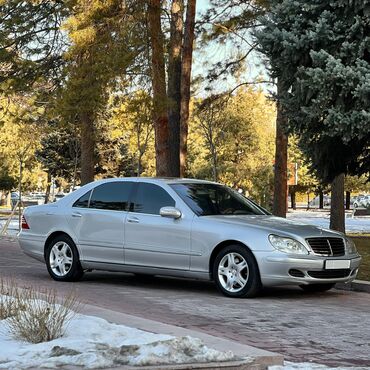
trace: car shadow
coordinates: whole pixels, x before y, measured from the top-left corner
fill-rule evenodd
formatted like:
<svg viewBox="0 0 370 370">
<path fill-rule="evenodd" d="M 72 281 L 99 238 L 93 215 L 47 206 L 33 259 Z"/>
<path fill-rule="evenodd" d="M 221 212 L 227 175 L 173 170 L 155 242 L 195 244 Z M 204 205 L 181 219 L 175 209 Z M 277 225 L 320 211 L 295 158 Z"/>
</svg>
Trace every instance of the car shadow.
<svg viewBox="0 0 370 370">
<path fill-rule="evenodd" d="M 219 296 L 224 297 L 213 282 L 209 281 L 194 280 L 184 278 L 144 275 L 137 275 L 129 273 L 101 272 L 96 271 L 85 274 L 81 283 L 86 284 L 91 283 L 101 285 L 107 284 L 122 287 L 126 286 L 133 288 L 159 290 L 166 290 L 170 292 L 205 294 L 212 296 Z M 320 299 L 331 298 L 336 295 L 342 295 L 344 291 L 333 289 L 327 292 L 316 293 L 304 292 L 301 288 L 294 286 L 282 286 L 278 287 L 263 288 L 256 298 L 263 299 L 308 299 L 320 296 Z"/>
</svg>

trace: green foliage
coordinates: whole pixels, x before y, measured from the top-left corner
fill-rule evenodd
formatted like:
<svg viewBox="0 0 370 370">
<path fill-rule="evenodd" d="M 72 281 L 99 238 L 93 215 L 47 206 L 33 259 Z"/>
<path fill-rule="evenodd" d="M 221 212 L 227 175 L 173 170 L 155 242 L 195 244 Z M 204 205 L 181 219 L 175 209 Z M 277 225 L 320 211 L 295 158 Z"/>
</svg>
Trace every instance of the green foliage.
<svg viewBox="0 0 370 370">
<path fill-rule="evenodd" d="M 95 157 L 97 158 L 96 173 L 101 177 L 116 177 L 133 176 L 135 173 L 134 167 L 135 161 L 129 150 L 127 136 L 122 133 L 117 133 L 116 128 L 107 122 L 99 122 L 98 130 L 97 143 Z"/>
<path fill-rule="evenodd" d="M 38 179 L 37 163 L 34 154 L 39 145 L 43 123 L 44 110 L 36 105 L 34 99 L 26 96 L 17 96 L 11 101 L 0 97 L 0 105 L 3 113 L 1 117 L 2 128 L 0 132 L 0 171 L 6 172 L 13 178 L 19 179 L 20 167 L 22 164 L 23 174 L 22 182 L 25 187 L 31 189 L 37 187 Z"/>
<path fill-rule="evenodd" d="M 310 170 L 311 163 L 307 159 L 306 157 L 300 149 L 298 145 L 299 139 L 294 136 L 289 137 L 288 152 L 288 164 L 297 164 L 298 170 L 298 180 L 297 185 L 294 185 L 294 190 L 297 192 L 305 192 L 309 191 L 312 192 L 316 192 L 322 187 L 314 172 Z"/>
<path fill-rule="evenodd" d="M 77 0 L 73 8 L 74 13 L 65 23 L 63 27 L 67 30 L 71 45 L 65 57 L 69 60 L 68 72 L 68 79 L 61 99 L 61 110 L 67 121 L 72 122 L 79 116 L 86 114 L 95 116 L 99 111 L 105 107 L 109 93 L 108 84 L 114 84 L 116 80 L 123 77 L 141 50 L 135 41 L 138 36 L 133 17 L 134 10 L 130 8 L 131 3 L 114 0 L 105 1 L 97 0 L 92 1 L 82 0 Z"/>
<path fill-rule="evenodd" d="M 0 5 L 0 63 L 1 67 L 0 82 L 0 92 L 5 92 L 8 96 L 10 92 L 30 90 L 34 87 L 34 83 L 41 77 L 49 81 L 53 80 L 62 63 L 61 52 L 63 45 L 63 36 L 59 28 L 60 22 L 67 15 L 68 9 L 67 2 L 61 1 L 37 0 L 1 0 Z"/>
<path fill-rule="evenodd" d="M 135 164 L 135 169 L 134 173 L 138 176 L 142 175 L 149 176 L 155 174 L 154 151 L 154 127 L 152 117 L 153 104 L 151 96 L 145 90 L 139 90 L 132 93 L 128 96 L 117 98 L 112 110 L 112 120 L 116 128 L 126 139 L 127 149 Z"/>
<path fill-rule="evenodd" d="M 370 182 L 368 182 L 366 177 L 364 176 L 360 177 L 356 176 L 346 176 L 345 181 L 345 190 L 354 193 L 364 192 L 365 193 L 370 193 Z"/>
<path fill-rule="evenodd" d="M 299 0 L 271 1 L 271 10 L 262 20 L 263 30 L 256 32 L 256 36 L 261 45 L 260 49 L 268 58 L 272 75 L 284 83 L 287 94 L 280 97 L 289 117 L 289 129 L 299 137 L 299 146 L 312 162 L 312 167 L 323 181 L 329 182 L 340 173 L 369 174 L 370 162 L 369 148 L 370 138 L 370 53 L 369 49 L 370 37 L 369 31 L 370 23 L 368 1 L 331 1 L 313 0 L 309 1 Z"/>
<path fill-rule="evenodd" d="M 274 136 L 274 128 L 275 112 L 273 104 L 267 100 L 262 92 L 249 89 L 241 89 L 235 96 L 221 95 L 215 96 L 196 102 L 193 117 L 190 123 L 189 150 L 189 175 L 198 178 L 218 179 L 222 182 L 246 192 L 256 200 L 265 204 L 269 204 L 273 176 Z"/>
<path fill-rule="evenodd" d="M 5 191 L 10 191 L 16 187 L 17 183 L 16 179 L 12 177 L 7 173 L 3 171 L 1 172 L 0 173 L 0 190 Z"/>
<path fill-rule="evenodd" d="M 48 128 L 48 132 L 41 140 L 41 147 L 36 151 L 35 155 L 37 159 L 41 164 L 42 168 L 52 176 L 56 178 L 60 177 L 68 181 L 70 181 L 75 178 L 77 174 L 77 170 L 80 160 L 80 146 L 78 137 L 72 132 L 66 128 L 60 128 L 56 123 L 51 122 Z"/>
</svg>

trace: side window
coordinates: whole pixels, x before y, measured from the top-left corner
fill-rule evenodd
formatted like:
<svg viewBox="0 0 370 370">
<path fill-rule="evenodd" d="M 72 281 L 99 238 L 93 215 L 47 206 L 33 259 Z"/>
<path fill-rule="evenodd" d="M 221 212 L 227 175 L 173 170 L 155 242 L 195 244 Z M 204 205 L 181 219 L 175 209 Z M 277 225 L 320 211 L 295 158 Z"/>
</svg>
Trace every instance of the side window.
<svg viewBox="0 0 370 370">
<path fill-rule="evenodd" d="M 154 184 L 146 183 L 139 183 L 135 198 L 133 203 L 132 210 L 134 212 L 159 215 L 160 208 L 167 206 L 175 206 L 175 202 L 171 196 L 162 188 Z"/>
<path fill-rule="evenodd" d="M 90 194 L 91 196 L 91 190 L 90 190 L 76 201 L 73 205 L 73 207 L 84 208 L 88 208 L 89 204 Z"/>
<path fill-rule="evenodd" d="M 122 211 L 128 210 L 128 202 L 132 187 L 133 182 L 125 182 L 121 181 L 119 182 L 113 182 L 107 183 L 100 185 L 93 189 L 93 192 L 91 197 L 90 202 L 89 208 Z"/>
</svg>

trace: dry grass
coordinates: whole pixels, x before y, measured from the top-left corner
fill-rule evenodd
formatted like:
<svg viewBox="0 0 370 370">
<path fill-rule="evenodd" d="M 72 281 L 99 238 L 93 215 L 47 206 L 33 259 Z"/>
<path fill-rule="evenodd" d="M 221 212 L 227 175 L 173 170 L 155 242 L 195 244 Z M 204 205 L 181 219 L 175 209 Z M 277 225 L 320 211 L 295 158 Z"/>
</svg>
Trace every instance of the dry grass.
<svg viewBox="0 0 370 370">
<path fill-rule="evenodd" d="M 356 246 L 359 253 L 362 257 L 362 261 L 360 266 L 358 276 L 357 274 L 357 279 L 370 281 L 370 235 L 368 234 L 364 234 L 362 235 L 351 235 L 352 240 L 354 241 Z"/>
<path fill-rule="evenodd" d="M 16 314 L 18 308 L 17 306 L 19 290 L 16 286 L 15 282 L 12 280 L 5 281 L 2 279 L 0 279 L 0 320 L 6 319 Z"/>
<path fill-rule="evenodd" d="M 55 291 L 51 290 L 41 292 L 33 288 L 21 289 L 12 281 L 5 282 L 0 279 L 0 319 L 7 319 L 6 323 L 10 333 L 17 339 L 33 343 L 39 343 L 49 341 L 61 337 L 64 333 L 67 326 L 78 310 L 80 305 L 76 298 L 75 294 L 70 294 L 61 300 L 58 300 Z"/>
</svg>

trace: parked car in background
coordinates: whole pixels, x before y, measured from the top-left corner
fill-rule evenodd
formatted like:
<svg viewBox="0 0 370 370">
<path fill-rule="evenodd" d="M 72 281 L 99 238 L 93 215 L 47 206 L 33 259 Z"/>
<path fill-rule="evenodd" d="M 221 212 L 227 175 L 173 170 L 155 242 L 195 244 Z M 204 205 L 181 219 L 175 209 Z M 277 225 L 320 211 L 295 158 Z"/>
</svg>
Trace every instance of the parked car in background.
<svg viewBox="0 0 370 370">
<path fill-rule="evenodd" d="M 316 197 L 312 199 L 309 203 L 309 206 L 312 207 L 319 207 L 320 203 L 320 198 L 321 197 L 317 196 Z M 330 206 L 331 202 L 331 197 L 327 195 L 324 195 L 323 198 L 323 205 L 326 206 Z"/>
<path fill-rule="evenodd" d="M 357 197 L 356 198 L 353 203 L 353 207 L 356 208 L 366 208 L 370 207 L 370 195 L 361 195 Z"/>
<path fill-rule="evenodd" d="M 12 210 L 14 209 L 17 204 L 17 203 L 19 200 L 19 193 L 17 192 L 11 192 L 10 198 L 11 202 L 11 206 Z"/>
<path fill-rule="evenodd" d="M 62 193 L 58 193 L 56 194 L 55 194 L 54 198 L 54 202 L 56 202 L 64 197 L 65 197 L 66 194 Z"/>
<path fill-rule="evenodd" d="M 84 186 L 55 203 L 27 208 L 23 214 L 19 243 L 25 253 L 45 263 L 51 277 L 58 281 L 74 281 L 80 279 L 86 271 L 95 270 L 123 271 L 138 274 L 177 276 L 214 281 L 221 292 L 230 297 L 254 297 L 264 286 L 297 285 L 308 291 L 324 291 L 330 289 L 338 282 L 348 282 L 355 279 L 361 259 L 353 242 L 341 233 L 273 216 L 261 207 L 230 188 L 217 183 L 190 179 L 122 178 L 101 180 Z"/>
</svg>

